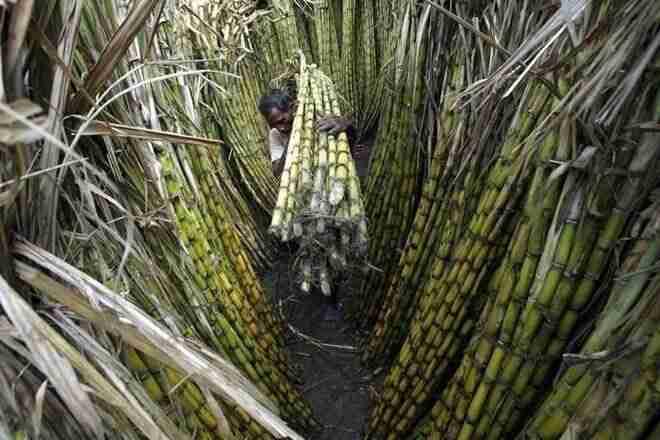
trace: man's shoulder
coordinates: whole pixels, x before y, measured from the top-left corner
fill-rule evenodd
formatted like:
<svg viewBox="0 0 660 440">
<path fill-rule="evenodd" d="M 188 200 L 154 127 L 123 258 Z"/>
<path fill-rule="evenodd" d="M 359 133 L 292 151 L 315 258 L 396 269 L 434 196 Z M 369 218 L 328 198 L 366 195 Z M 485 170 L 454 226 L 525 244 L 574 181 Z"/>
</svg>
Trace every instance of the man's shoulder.
<svg viewBox="0 0 660 440">
<path fill-rule="evenodd" d="M 269 132 L 269 138 L 272 144 L 273 141 L 280 143 L 281 143 L 282 139 L 281 133 L 275 128 L 271 128 Z"/>
<path fill-rule="evenodd" d="M 272 145 L 272 143 L 273 143 L 281 145 L 285 148 L 288 144 L 289 140 L 289 136 L 281 132 L 275 128 L 272 128 L 269 134 L 269 139 Z"/>
</svg>

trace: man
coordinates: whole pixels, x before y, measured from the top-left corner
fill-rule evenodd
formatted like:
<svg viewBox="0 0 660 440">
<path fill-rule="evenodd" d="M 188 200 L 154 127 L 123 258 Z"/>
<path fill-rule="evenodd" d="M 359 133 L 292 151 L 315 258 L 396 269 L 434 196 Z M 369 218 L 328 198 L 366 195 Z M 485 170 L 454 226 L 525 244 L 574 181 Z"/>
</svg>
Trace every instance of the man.
<svg viewBox="0 0 660 440">
<path fill-rule="evenodd" d="M 285 91 L 275 89 L 269 94 L 262 97 L 259 103 L 259 110 L 266 120 L 270 128 L 269 139 L 270 154 L 274 173 L 276 177 L 282 174 L 286 157 L 286 152 L 295 114 L 295 103 Z M 327 116 L 320 119 L 317 124 L 318 129 L 332 135 L 336 135 L 344 130 L 349 138 L 349 145 L 354 145 L 351 141 L 354 137 L 355 130 L 351 122 L 346 118 L 339 116 Z"/>
<path fill-rule="evenodd" d="M 279 90 L 274 90 L 261 98 L 258 106 L 259 110 L 266 120 L 270 128 L 269 137 L 269 146 L 273 172 L 276 177 L 280 176 L 283 170 L 286 159 L 286 153 L 295 115 L 295 103 L 286 92 Z M 351 154 L 355 130 L 349 120 L 340 116 L 327 116 L 320 119 L 317 124 L 317 129 L 332 135 L 336 135 L 341 132 L 346 132 L 349 138 L 349 145 L 351 145 Z M 323 296 L 326 308 L 323 319 L 327 321 L 336 321 L 341 319 L 341 315 L 337 292 L 339 283 L 333 283 L 332 293 L 329 297 Z"/>
</svg>

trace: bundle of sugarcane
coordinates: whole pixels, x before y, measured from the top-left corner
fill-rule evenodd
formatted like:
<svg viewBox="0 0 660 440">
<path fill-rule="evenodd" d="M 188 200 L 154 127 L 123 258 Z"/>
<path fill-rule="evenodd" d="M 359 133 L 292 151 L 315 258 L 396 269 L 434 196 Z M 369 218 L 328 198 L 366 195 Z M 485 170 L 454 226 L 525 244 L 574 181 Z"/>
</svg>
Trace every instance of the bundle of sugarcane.
<svg viewBox="0 0 660 440">
<path fill-rule="evenodd" d="M 449 182 L 440 187 L 431 207 L 424 202 L 420 205 L 419 216 L 410 239 L 413 246 L 421 233 L 430 239 L 437 233 L 435 245 L 415 257 L 419 251 L 411 247 L 405 258 L 416 258 L 417 267 L 409 266 L 402 261 L 404 272 L 399 280 L 407 287 L 419 283 L 420 292 L 394 291 L 387 297 L 392 298 L 372 338 L 367 359 L 372 360 L 382 349 L 387 354 L 396 352 L 400 338 L 405 338 L 403 346 L 385 382 L 385 389 L 369 423 L 370 438 L 397 438 L 405 435 L 433 401 L 433 392 L 451 372 L 452 361 L 459 355 L 472 327 L 487 294 L 481 288 L 489 284 L 492 263 L 498 259 L 511 233 L 511 220 L 528 174 L 520 168 L 526 162 L 520 145 L 532 132 L 533 122 L 547 113 L 546 99 L 548 92 L 541 87 L 529 90 L 525 95 L 517 97 L 521 105 L 514 114 L 501 106 L 498 99 L 479 103 L 480 110 L 471 113 L 467 106 L 456 122 L 452 110 L 454 96 L 445 96 L 445 111 L 438 116 L 443 122 L 442 130 L 456 130 L 454 134 L 440 132 L 438 142 L 450 142 L 449 146 L 439 145 L 435 167 L 445 166 Z M 460 63 L 461 69 L 447 71 L 455 78 L 457 88 L 472 71 L 479 77 L 497 65 L 499 54 L 486 50 L 478 38 L 465 37 L 461 32 L 455 42 L 454 63 Z M 425 211 L 437 217 L 421 231 Z M 503 138 L 508 129 L 509 137 L 500 145 L 492 140 Z M 432 182 L 425 188 L 427 197 L 433 189 Z M 526 143 L 532 150 L 536 144 L 533 138 Z M 428 259 L 425 267 L 418 266 L 425 255 Z M 432 169 L 431 179 L 437 179 L 438 170 Z M 410 300 L 406 298 L 396 299 L 400 295 L 414 296 Z M 474 25 L 478 30 L 481 24 L 475 20 Z"/>
<path fill-rule="evenodd" d="M 178 166 L 171 153 L 162 156 L 164 174 L 177 228 L 183 245 L 189 254 L 192 263 L 197 272 L 195 279 L 196 287 L 204 292 L 209 304 L 216 305 L 207 316 L 222 349 L 266 395 L 274 400 L 286 418 L 301 428 L 307 430 L 318 427 L 308 405 L 291 382 L 298 377 L 282 349 L 281 335 L 275 330 L 279 327 L 268 307 L 264 311 L 271 314 L 269 320 L 258 319 L 259 303 L 262 307 L 267 305 L 260 290 L 251 288 L 244 290 L 245 282 L 239 281 L 239 277 L 247 277 L 249 273 L 236 273 L 219 252 L 225 249 L 222 237 L 216 237 L 220 233 L 214 224 L 205 221 L 203 206 L 198 207 L 192 202 L 193 198 L 176 176 Z M 258 280 L 245 280 L 254 283 Z"/>
<path fill-rule="evenodd" d="M 310 61 L 314 59 L 313 42 L 312 33 L 314 32 L 312 28 L 313 24 L 307 18 L 311 13 L 311 5 L 307 4 L 307 0 L 269 0 L 275 35 L 280 46 L 280 50 L 283 56 L 284 60 L 292 58 L 296 56 L 298 50 L 302 50 L 306 58 Z"/>
<path fill-rule="evenodd" d="M 228 218 L 227 211 L 221 200 L 216 199 L 218 185 L 212 178 L 210 162 L 203 151 L 188 152 L 183 149 L 179 149 L 177 156 L 194 174 L 189 177 L 190 181 L 194 180 L 195 198 L 202 221 L 201 225 L 214 252 L 217 266 L 221 268 L 231 285 L 240 287 L 242 299 L 236 302 L 243 314 L 247 319 L 246 326 L 267 351 L 283 347 L 283 327 L 264 292 L 250 262 L 246 255 L 233 226 Z M 171 179 L 173 175 L 169 174 L 166 178 Z"/>
<path fill-rule="evenodd" d="M 359 296 L 351 308 L 351 314 L 363 327 L 369 327 L 375 320 L 382 304 L 383 286 L 393 273 L 399 257 L 392 258 L 404 244 L 417 202 L 418 180 L 421 164 L 417 136 L 424 131 L 425 118 L 417 119 L 417 112 L 422 109 L 424 75 L 419 67 L 424 65 L 429 52 L 429 38 L 417 38 L 431 29 L 430 21 L 426 19 L 432 10 L 426 5 L 418 10 L 414 1 L 405 1 L 396 6 L 400 12 L 392 68 L 388 70 L 386 78 L 389 95 L 382 113 L 366 189 L 366 210 L 369 218 L 374 219 L 370 233 L 369 257 L 370 263 L 375 269 L 368 272 L 360 288 Z"/>
<path fill-rule="evenodd" d="M 650 93 L 654 72 L 641 75 L 647 62 L 640 54 L 640 75 L 629 83 L 632 89 L 622 94 L 620 89 L 610 89 L 601 102 L 617 102 L 617 123 L 601 130 L 600 149 L 580 147 L 573 161 L 590 163 L 589 174 L 600 176 L 604 166 L 621 169 L 624 179 L 611 175 L 599 177 L 597 185 L 577 172 L 569 172 L 565 161 L 541 187 L 534 178 L 528 197 L 537 192 L 536 202 L 528 198 L 525 217 L 519 222 L 507 259 L 499 266 L 504 272 L 484 312 L 481 329 L 433 410 L 432 421 L 426 427 L 428 434 L 431 424 L 439 435 L 451 438 L 506 438 L 519 429 L 525 415 L 534 404 L 579 322 L 578 317 L 598 292 L 597 288 L 627 221 L 645 201 L 653 184 L 648 185 L 658 160 L 657 149 L 648 147 L 657 142 L 657 135 L 647 133 L 640 139 L 641 133 L 633 129 L 622 131 L 621 126 L 636 127 L 635 120 L 657 120 L 657 98 Z M 575 116 L 566 108 L 575 108 L 571 98 L 582 91 L 582 86 L 563 77 L 564 85 L 558 88 L 565 98 L 556 101 L 554 114 L 562 117 L 539 120 L 537 129 L 558 130 L 559 151 L 569 152 L 575 148 L 562 146 L 565 142 L 576 143 Z M 600 63 L 609 58 L 610 49 L 604 41 L 584 49 L 590 55 L 576 58 L 579 68 L 570 71 L 579 72 L 588 67 L 578 63 Z M 648 4 L 639 3 L 636 18 L 641 29 L 649 26 Z M 595 106 L 584 113 L 585 119 L 592 121 L 616 108 Z M 589 15 L 595 21 L 588 25 L 596 29 L 612 10 L 611 5 L 601 5 L 600 14 Z M 560 194 L 551 225 L 538 210 L 552 209 L 556 195 Z M 649 45 L 649 40 L 640 35 L 625 42 L 632 47 Z M 610 161 L 599 155 L 604 150 L 618 152 Z M 553 196 L 553 185 L 565 178 L 560 190 Z M 633 89 L 646 99 L 633 103 Z M 620 149 L 621 135 L 627 139 L 627 146 Z M 620 57 L 630 56 L 621 44 Z M 556 14 L 542 31 L 556 23 Z M 541 44 L 536 35 L 527 40 Z M 540 151 L 546 150 L 547 136 Z M 615 74 L 607 69 L 601 74 Z M 589 133 L 592 127 L 583 128 Z"/>
<path fill-rule="evenodd" d="M 222 185 L 214 177 L 211 156 L 206 150 L 188 152 L 185 148 L 179 148 L 174 163 L 171 156 L 166 154 L 160 158 L 164 169 L 165 193 L 172 204 L 172 216 L 179 228 L 179 234 L 185 247 L 191 240 L 196 248 L 192 250 L 194 264 L 203 264 L 196 269 L 209 276 L 208 270 L 221 272 L 220 279 L 223 285 L 211 284 L 215 289 L 225 289 L 230 286 L 231 295 L 222 295 L 227 301 L 223 305 L 232 304 L 235 309 L 232 325 L 238 334 L 252 335 L 272 361 L 277 361 L 283 372 L 289 372 L 290 363 L 281 351 L 283 344 L 282 327 L 265 296 L 251 264 L 238 237 L 230 213 L 228 200 L 220 197 Z M 154 88 L 157 93 L 154 99 L 157 105 L 166 106 L 174 110 L 169 114 L 177 117 L 172 120 L 163 118 L 162 123 L 171 125 L 178 130 L 193 129 L 203 123 L 203 116 L 192 103 L 193 95 L 188 82 L 181 81 L 183 77 L 178 77 L 177 95 L 172 88 Z M 187 206 L 175 198 L 187 183 L 190 187 L 188 194 L 193 194 L 198 206 Z M 210 246 L 205 246 L 198 236 L 190 238 L 191 228 L 202 228 Z M 172 163 L 180 164 L 181 173 L 177 175 L 171 167 Z M 199 263 L 208 257 L 215 261 Z M 212 298 L 208 298 L 210 305 L 215 302 Z M 293 372 L 288 377 L 298 377 Z"/>
<path fill-rule="evenodd" d="M 223 206 L 210 196 L 209 173 L 199 158 L 190 161 L 183 151 L 178 156 L 187 161 L 185 168 L 192 173 L 187 176 L 199 191 L 199 206 L 184 205 L 176 193 L 184 179 L 174 176 L 169 165 L 163 161 L 164 175 L 178 230 L 174 237 L 165 237 L 161 234 L 149 234 L 155 238 L 149 241 L 157 247 L 163 241 L 174 240 L 174 246 L 164 250 L 172 278 L 187 266 L 190 273 L 183 275 L 181 286 L 171 286 L 167 289 L 155 289 L 149 285 L 154 278 L 153 270 L 127 285 L 137 302 L 145 309 L 165 320 L 176 320 L 182 328 L 182 333 L 189 337 L 197 337 L 201 333 L 206 344 L 238 365 L 261 388 L 276 401 L 292 401 L 294 406 L 305 405 L 288 382 L 296 375 L 288 371 L 289 360 L 277 351 L 282 345 L 271 320 L 276 316 L 269 309 L 254 273 L 250 271 L 249 262 L 241 254 L 242 247 L 235 241 L 231 224 L 224 224 Z M 221 420 L 209 408 L 209 396 L 202 396 L 194 385 L 186 384 L 179 393 L 172 392 L 170 398 L 183 406 L 188 430 L 215 433 Z M 221 401 L 232 431 L 250 438 L 269 438 L 253 420 L 231 416 L 240 413 L 240 409 L 228 406 Z M 184 374 L 173 375 L 167 365 L 161 365 L 158 369 L 166 373 L 163 384 L 173 390 Z M 109 259 L 121 252 L 108 245 L 113 242 L 109 236 L 103 248 Z M 286 417 L 297 423 L 308 418 L 302 413 L 290 414 Z M 188 265 L 181 258 L 183 249 L 191 253 L 193 261 Z M 177 318 L 170 311 L 170 306 L 176 306 L 187 319 Z M 140 272 L 129 259 L 127 270 L 133 275 Z M 274 397 L 272 389 L 281 396 L 288 389 L 294 393 L 289 398 Z M 130 363 L 132 370 L 142 371 L 138 364 Z M 147 284 L 145 295 L 140 295 L 142 284 Z M 163 304 L 165 298 L 173 298 L 172 304 Z M 122 168 L 130 163 L 124 159 Z M 270 365 L 276 357 L 277 366 Z M 133 249 L 137 250 L 135 235 Z M 154 365 L 149 371 L 158 370 Z M 140 375 L 141 380 L 150 376 Z M 177 300 L 175 292 L 181 292 Z M 108 207 L 97 211 L 105 212 Z M 158 203 L 152 194 L 153 202 Z M 289 412 L 284 408 L 282 414 Z"/>
<path fill-rule="evenodd" d="M 436 147 L 431 159 L 429 174 L 423 188 L 420 204 L 416 212 L 414 221 L 395 274 L 390 281 L 377 319 L 365 345 L 362 360 L 368 363 L 387 361 L 399 346 L 401 339 L 405 334 L 410 314 L 415 310 L 418 288 L 431 269 L 432 256 L 437 252 L 441 252 L 446 257 L 449 246 L 439 246 L 440 235 L 444 235 L 444 242 L 450 242 L 456 228 L 452 228 L 449 223 L 443 224 L 444 216 L 449 213 L 450 201 L 454 200 L 450 192 L 451 179 L 457 177 L 452 174 L 452 167 L 447 167 L 449 155 L 460 157 L 462 152 L 460 138 L 466 124 L 461 124 L 451 107 L 455 101 L 446 95 L 443 104 L 442 112 L 437 115 L 438 122 Z M 455 64 L 452 69 L 452 82 L 462 81 L 462 70 Z M 454 206 L 454 213 L 460 207 Z"/>
<path fill-rule="evenodd" d="M 520 438 L 559 439 L 568 430 L 592 438 L 622 438 L 637 439 L 648 427 L 650 419 L 659 408 L 657 398 L 653 401 L 652 394 L 658 392 L 657 374 L 658 344 L 658 330 L 660 326 L 660 279 L 651 271 L 660 261 L 660 206 L 657 202 L 641 215 L 631 232 L 632 245 L 616 277 L 607 303 L 579 354 L 563 354 L 566 368 L 554 385 L 551 393 L 529 421 Z M 612 421 L 618 414 L 620 422 Z M 609 430 L 610 436 L 602 436 Z"/>
<path fill-rule="evenodd" d="M 439 254 L 433 266 L 433 272 L 439 275 L 429 277 L 422 291 L 410 330 L 385 383 L 385 390 L 378 405 L 371 416 L 370 427 L 374 438 L 386 437 L 390 438 L 405 435 L 429 403 L 433 390 L 448 369 L 462 342 L 462 328 L 475 301 L 484 295 L 480 288 L 489 273 L 490 263 L 499 252 L 499 242 L 507 230 L 507 223 L 518 203 L 525 172 L 521 167 L 527 160 L 518 145 L 529 135 L 531 122 L 535 116 L 548 110 L 545 104 L 547 93 L 540 88 L 532 87 L 520 107 L 516 118 L 512 121 L 509 131 L 511 135 L 501 148 L 497 162 L 490 169 L 485 188 L 480 196 L 476 212 L 472 215 L 468 225 L 458 236 L 457 242 L 446 260 Z"/>
<path fill-rule="evenodd" d="M 317 60 L 319 48 L 317 30 L 318 22 L 315 18 L 314 8 L 317 2 L 309 0 L 269 0 L 263 3 L 263 16 L 255 22 L 248 38 L 254 42 L 254 50 L 260 67 L 271 81 L 277 83 L 278 78 L 285 76 L 291 66 L 296 64 L 298 51 L 302 51 L 307 61 L 312 62 Z"/>
<path fill-rule="evenodd" d="M 264 221 L 269 216 L 276 198 L 276 187 L 265 145 L 267 127 L 257 110 L 256 103 L 267 87 L 267 71 L 254 57 L 248 30 L 260 23 L 263 15 L 254 10 L 254 5 L 239 12 L 246 16 L 236 40 L 227 42 L 224 33 L 218 34 L 214 26 L 201 33 L 197 26 L 200 21 L 206 29 L 210 23 L 216 23 L 219 30 L 223 30 L 223 22 L 227 19 L 222 10 L 213 10 L 202 16 L 196 13 L 182 14 L 164 25 L 158 43 L 181 57 L 198 60 L 194 66 L 204 70 L 206 79 L 198 77 L 187 77 L 181 80 L 190 88 L 186 108 L 193 106 L 198 118 L 191 121 L 194 125 L 203 126 L 205 130 L 213 132 L 215 137 L 223 140 L 226 147 L 220 151 L 228 165 L 226 169 L 235 189 L 233 197 L 240 197 L 250 213 L 247 217 L 252 217 Z M 261 248 L 265 252 L 268 247 L 267 243 Z"/>
<path fill-rule="evenodd" d="M 191 155 L 184 149 L 179 149 L 179 157 L 183 164 L 180 179 L 190 185 L 205 213 L 206 227 L 213 231 L 212 239 L 221 242 L 213 245 L 225 257 L 219 260 L 232 283 L 241 287 L 253 312 L 261 316 L 256 320 L 273 334 L 281 334 L 281 326 L 273 325 L 275 317 L 261 291 L 261 287 L 252 267 L 252 260 L 247 256 L 246 242 L 238 242 L 239 233 L 244 232 L 250 241 L 254 241 L 253 233 L 257 230 L 256 224 L 237 221 L 241 218 L 250 219 L 236 199 L 224 198 L 228 177 L 225 173 L 219 180 L 215 173 L 226 172 L 224 164 L 220 159 L 212 162 L 212 153 L 220 144 L 213 140 L 190 136 L 189 140 L 196 143 Z M 170 131 L 170 136 L 158 137 L 159 129 L 164 126 L 173 131 L 192 133 L 203 125 L 203 116 L 193 104 L 192 85 L 180 80 L 185 77 L 177 74 L 173 84 L 162 85 L 158 83 L 143 93 L 136 109 L 139 113 L 122 112 L 120 106 L 110 105 L 106 111 L 112 111 L 116 119 L 139 119 L 138 114 L 147 115 L 152 125 L 152 136 L 162 142 L 185 142 L 185 136 L 178 140 Z M 157 194 L 148 194 L 152 187 L 140 181 L 139 164 L 132 155 L 125 155 L 123 161 L 117 163 L 115 173 L 128 175 L 133 184 L 131 194 L 126 203 L 147 206 L 152 202 L 159 204 L 166 200 L 167 190 L 159 170 L 155 171 L 152 185 L 158 188 Z M 161 70 L 145 69 L 139 71 L 141 75 L 126 75 L 127 81 L 131 84 L 149 80 L 151 75 L 158 75 Z M 170 235 L 160 232 L 161 236 L 155 239 L 154 243 L 164 244 L 176 239 L 176 235 Z M 171 109 L 167 118 L 158 118 L 155 114 L 155 107 L 167 107 Z M 140 56 L 146 48 L 141 45 L 134 45 L 135 56 Z M 173 250 L 163 246 L 160 255 L 166 259 Z M 157 44 L 151 49 L 159 53 L 161 45 Z M 84 42 L 91 47 L 98 43 L 91 41 Z M 103 157 L 99 157 L 99 166 L 104 166 Z M 156 42 L 160 42 L 161 34 L 154 36 Z M 154 219 L 149 223 L 157 225 L 160 219 Z M 148 229 L 147 233 L 156 235 L 153 229 Z M 159 161 L 153 148 L 154 160 Z M 177 265 L 169 265 L 170 271 Z M 157 203 L 158 196 L 164 198 Z M 143 149 L 135 148 L 138 153 Z M 97 210 L 95 206 L 88 209 Z"/>
<path fill-rule="evenodd" d="M 380 69 L 383 61 L 388 55 L 378 56 L 377 33 L 382 32 L 381 36 L 387 43 L 384 47 L 390 48 L 393 33 L 380 29 L 378 25 L 390 27 L 393 21 L 389 5 L 385 6 L 373 1 L 344 0 L 315 2 L 313 20 L 318 48 L 316 55 L 319 64 L 328 67 L 326 72 L 337 86 L 337 90 L 356 123 L 357 128 L 362 132 L 374 126 L 382 102 L 384 78 Z"/>
<path fill-rule="evenodd" d="M 530 276 L 526 271 L 515 278 L 513 294 L 506 292 L 506 285 L 501 286 L 502 292 L 497 301 L 502 302 L 488 314 L 486 327 L 497 339 L 488 335 L 478 338 L 477 353 L 463 360 L 461 368 L 447 390 L 457 389 L 457 393 L 446 392 L 434 409 L 435 429 L 476 438 L 506 436 L 517 428 L 528 408 L 542 390 L 556 358 L 561 355 L 571 333 L 577 324 L 578 311 L 588 303 L 596 292 L 596 282 L 606 268 L 612 249 L 622 232 L 627 219 L 648 191 L 644 184 L 644 174 L 651 172 L 657 160 L 649 146 L 658 141 L 648 138 L 641 142 L 627 168 L 639 178 L 624 179 L 615 195 L 616 201 L 609 200 L 609 194 L 588 195 L 568 179 L 563 191 L 569 191 L 574 195 L 568 202 L 571 210 L 562 219 L 565 223 L 557 227 L 544 251 L 532 258 L 529 254 L 526 263 L 540 259 L 536 269 L 528 264 L 522 268 L 532 271 Z M 609 214 L 606 222 L 580 212 L 584 198 L 591 199 L 594 204 L 590 209 Z M 580 216 L 584 216 L 583 225 L 578 227 Z M 627 161 L 625 153 L 621 161 Z"/>
<path fill-rule="evenodd" d="M 193 180 L 195 175 L 203 176 L 209 181 L 210 189 L 219 189 L 211 193 L 226 212 L 224 219 L 234 229 L 240 240 L 240 247 L 244 249 L 249 256 L 250 264 L 261 269 L 267 268 L 272 260 L 272 242 L 265 232 L 263 226 L 263 215 L 256 206 L 257 195 L 247 194 L 241 190 L 242 185 L 237 185 L 235 160 L 241 160 L 234 158 L 231 163 L 231 150 L 236 141 L 230 136 L 231 130 L 219 132 L 216 121 L 208 110 L 216 107 L 218 98 L 208 91 L 199 89 L 200 83 L 194 80 L 190 81 L 179 77 L 177 82 L 154 86 L 150 97 L 155 106 L 167 106 L 170 110 L 167 114 L 158 120 L 158 126 L 171 131 L 193 133 L 201 130 L 204 134 L 212 136 L 223 134 L 228 136 L 229 142 L 219 140 L 202 145 L 198 144 L 195 148 L 200 150 L 192 158 L 202 157 L 206 168 L 203 174 L 197 174 L 192 165 L 186 168 L 188 174 Z M 210 105 L 202 107 L 195 104 L 195 99 L 203 99 Z"/>
<path fill-rule="evenodd" d="M 366 342 L 362 358 L 366 363 L 387 362 L 395 354 L 406 335 L 409 324 L 417 304 L 420 288 L 431 275 L 439 277 L 443 264 L 431 265 L 437 258 L 439 262 L 446 260 L 461 226 L 475 209 L 465 202 L 475 199 L 473 194 L 481 187 L 482 170 L 492 158 L 494 152 L 492 138 L 500 136 L 508 117 L 501 107 L 491 100 L 481 103 L 482 111 L 474 112 L 468 107 L 459 111 L 458 93 L 468 83 L 491 72 L 480 69 L 493 69 L 498 53 L 488 50 L 480 39 L 460 27 L 455 34 L 451 31 L 451 21 L 440 20 L 439 31 L 433 32 L 437 52 L 431 58 L 432 65 L 426 70 L 438 75 L 440 107 L 425 111 L 435 120 L 435 129 L 429 132 L 428 160 L 424 184 L 418 207 L 397 268 L 393 276 L 386 284 L 386 292 L 374 326 Z M 483 54 L 484 60 L 464 48 L 478 46 L 477 54 Z M 436 97 L 429 91 L 429 101 Z M 478 131 L 470 127 L 480 126 Z M 462 168 L 453 164 L 465 164 Z"/>
<path fill-rule="evenodd" d="M 335 135 L 315 131 L 315 121 L 319 115 L 340 114 L 339 105 L 333 83 L 314 65 L 307 65 L 302 57 L 298 81 L 298 101 L 277 201 L 269 230 L 283 241 L 298 239 L 301 245 L 302 265 L 302 289 L 309 292 L 312 282 L 312 267 L 318 266 L 318 274 L 323 294 L 330 295 L 330 273 L 331 269 L 340 270 L 346 267 L 346 258 L 351 254 L 362 255 L 366 249 L 367 239 L 367 228 L 359 181 L 351 154 L 347 135 L 343 132 Z"/>
</svg>

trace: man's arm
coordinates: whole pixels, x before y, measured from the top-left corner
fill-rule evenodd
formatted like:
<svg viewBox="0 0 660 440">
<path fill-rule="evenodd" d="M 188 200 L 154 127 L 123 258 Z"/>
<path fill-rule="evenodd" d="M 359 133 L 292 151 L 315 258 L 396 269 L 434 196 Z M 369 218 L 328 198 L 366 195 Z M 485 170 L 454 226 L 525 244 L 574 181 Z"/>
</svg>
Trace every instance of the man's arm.
<svg viewBox="0 0 660 440">
<path fill-rule="evenodd" d="M 269 135 L 269 147 L 270 151 L 271 159 L 272 170 L 275 177 L 279 177 L 283 170 L 286 159 L 287 146 L 284 143 L 282 137 L 276 129 L 272 129 Z"/>
</svg>

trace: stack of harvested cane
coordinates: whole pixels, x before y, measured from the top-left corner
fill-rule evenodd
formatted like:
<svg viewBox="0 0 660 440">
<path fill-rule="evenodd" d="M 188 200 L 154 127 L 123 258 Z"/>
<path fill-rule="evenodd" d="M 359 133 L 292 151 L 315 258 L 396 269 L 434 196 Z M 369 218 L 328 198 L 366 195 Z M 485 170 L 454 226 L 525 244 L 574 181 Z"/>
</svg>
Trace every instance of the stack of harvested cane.
<svg viewBox="0 0 660 440">
<path fill-rule="evenodd" d="M 300 265 L 302 273 L 301 289 L 307 293 L 316 278 L 324 295 L 331 295 L 330 271 L 343 271 L 347 265 L 347 255 L 364 255 L 367 247 L 367 227 L 359 180 L 350 151 L 348 137 L 344 131 L 335 136 L 315 130 L 316 118 L 323 115 L 340 113 L 338 99 L 333 82 L 314 65 L 307 65 L 303 57 L 297 81 L 298 85 L 298 103 L 276 205 L 269 231 L 285 242 L 294 239 L 300 243 Z"/>
</svg>

